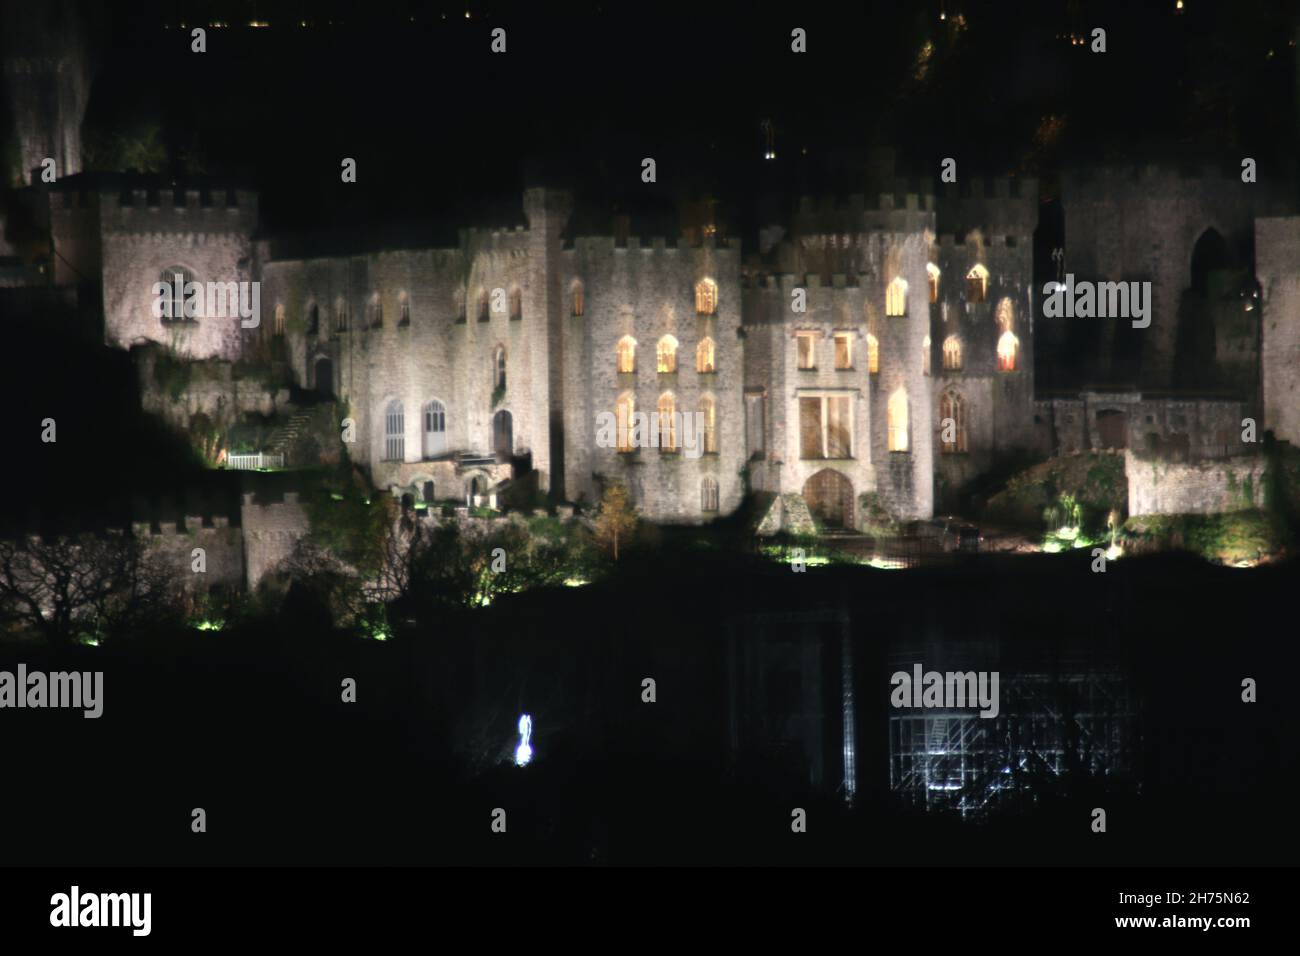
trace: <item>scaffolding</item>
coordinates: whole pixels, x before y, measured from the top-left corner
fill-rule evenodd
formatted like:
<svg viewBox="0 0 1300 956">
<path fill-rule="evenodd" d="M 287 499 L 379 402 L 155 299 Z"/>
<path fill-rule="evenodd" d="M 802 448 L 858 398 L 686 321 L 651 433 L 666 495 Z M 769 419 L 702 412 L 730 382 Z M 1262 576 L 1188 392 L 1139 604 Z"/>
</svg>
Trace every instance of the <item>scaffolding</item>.
<svg viewBox="0 0 1300 956">
<path fill-rule="evenodd" d="M 891 791 L 905 804 L 925 811 L 958 813 L 963 819 L 984 820 L 1011 800 L 1036 802 L 1048 788 L 1067 786 L 1073 780 L 1102 778 L 1111 783 L 1136 780 L 1139 740 L 1137 712 L 1128 677 L 1118 672 L 1059 675 L 1029 674 L 1009 675 L 1002 671 L 999 716 L 983 719 L 976 710 L 894 710 L 890 716 L 889 750 Z"/>
</svg>

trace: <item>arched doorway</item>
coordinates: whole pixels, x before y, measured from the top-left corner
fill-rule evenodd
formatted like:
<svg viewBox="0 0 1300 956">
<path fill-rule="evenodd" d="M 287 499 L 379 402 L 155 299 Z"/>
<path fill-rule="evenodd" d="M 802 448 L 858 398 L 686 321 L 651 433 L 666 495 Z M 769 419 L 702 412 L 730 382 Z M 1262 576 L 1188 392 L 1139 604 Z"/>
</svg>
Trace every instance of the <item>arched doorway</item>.
<svg viewBox="0 0 1300 956">
<path fill-rule="evenodd" d="M 333 363 L 328 357 L 321 357 L 316 360 L 314 368 L 315 372 L 315 390 L 323 396 L 333 396 L 334 392 L 333 377 Z"/>
<path fill-rule="evenodd" d="M 1216 314 L 1229 288 L 1236 291 L 1233 279 L 1233 258 L 1225 239 L 1217 230 L 1209 228 L 1196 241 L 1191 257 L 1189 285 L 1179 304 L 1173 361 L 1174 386 L 1186 388 L 1210 388 L 1216 384 L 1216 345 L 1215 324 Z"/>
<path fill-rule="evenodd" d="M 839 472 L 831 469 L 823 469 L 808 479 L 803 488 L 803 495 L 811 513 L 825 528 L 854 528 L 854 494 L 851 482 Z"/>
<path fill-rule="evenodd" d="M 496 413 L 493 418 L 493 451 L 499 463 L 507 462 L 513 454 L 513 442 L 512 417 L 510 411 L 502 410 Z"/>
</svg>

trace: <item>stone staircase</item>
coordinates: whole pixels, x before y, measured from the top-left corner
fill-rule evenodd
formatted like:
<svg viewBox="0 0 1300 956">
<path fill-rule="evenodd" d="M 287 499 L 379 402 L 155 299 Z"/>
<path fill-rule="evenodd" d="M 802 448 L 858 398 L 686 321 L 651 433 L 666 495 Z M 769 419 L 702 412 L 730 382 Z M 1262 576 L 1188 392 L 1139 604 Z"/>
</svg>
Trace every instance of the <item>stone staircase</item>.
<svg viewBox="0 0 1300 956">
<path fill-rule="evenodd" d="M 312 416 L 307 412 L 302 411 L 294 413 L 284 424 L 274 429 L 269 437 L 264 450 L 268 453 L 277 454 L 284 454 L 289 446 L 309 427 Z"/>
</svg>

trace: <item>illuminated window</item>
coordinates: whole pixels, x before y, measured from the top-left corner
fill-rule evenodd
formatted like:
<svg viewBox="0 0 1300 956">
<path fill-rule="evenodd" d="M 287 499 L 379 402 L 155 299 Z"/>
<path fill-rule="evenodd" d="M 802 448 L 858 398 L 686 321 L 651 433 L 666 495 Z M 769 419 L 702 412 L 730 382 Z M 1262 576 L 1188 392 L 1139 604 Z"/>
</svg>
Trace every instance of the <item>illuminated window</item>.
<svg viewBox="0 0 1300 956">
<path fill-rule="evenodd" d="M 1010 298 L 1003 297 L 999 302 L 996 311 L 996 321 L 998 328 L 1004 332 L 1009 332 L 1014 330 L 1015 318 L 1015 313 L 1013 304 Z"/>
<path fill-rule="evenodd" d="M 798 368 L 802 370 L 811 370 L 816 368 L 816 356 L 815 352 L 816 338 L 816 333 L 806 332 L 796 333 Z"/>
<path fill-rule="evenodd" d="M 822 395 L 799 395 L 801 459 L 846 459 L 852 457 L 852 446 L 851 396 L 823 393 Z"/>
<path fill-rule="evenodd" d="M 665 392 L 660 397 L 657 404 L 659 440 L 660 451 L 676 451 L 678 444 L 675 398 L 671 392 Z"/>
<path fill-rule="evenodd" d="M 940 434 L 943 454 L 962 453 L 967 452 L 966 404 L 959 394 L 953 391 L 944 393 L 941 401 L 940 418 Z"/>
<path fill-rule="evenodd" d="M 904 316 L 906 312 L 906 304 L 908 283 L 901 277 L 897 277 L 888 285 L 886 293 L 886 316 Z"/>
<path fill-rule="evenodd" d="M 943 359 L 943 370 L 948 371 L 957 371 L 962 369 L 962 348 L 959 338 L 955 335 L 946 337 L 942 347 Z"/>
<path fill-rule="evenodd" d="M 616 349 L 617 371 L 621 373 L 633 373 L 635 369 L 635 360 L 636 340 L 630 336 L 624 336 L 617 344 Z"/>
<path fill-rule="evenodd" d="M 704 315 L 715 315 L 717 308 L 717 285 L 710 279 L 705 279 L 698 282 L 695 288 L 696 308 L 697 314 Z"/>
<path fill-rule="evenodd" d="M 634 446 L 632 442 L 632 421 L 635 409 L 635 398 L 631 392 L 625 392 L 618 399 L 616 405 L 617 439 L 617 451 L 622 452 L 630 452 L 634 450 Z"/>
<path fill-rule="evenodd" d="M 672 335 L 666 335 L 659 340 L 656 351 L 657 363 L 657 372 L 662 373 L 674 373 L 676 369 L 676 358 L 678 343 Z"/>
<path fill-rule="evenodd" d="M 931 352 L 932 344 L 930 336 L 928 334 L 923 338 L 922 348 L 923 352 L 922 359 L 922 369 L 924 375 L 931 375 Z"/>
<path fill-rule="evenodd" d="M 702 374 L 715 372 L 715 345 L 713 339 L 706 336 L 697 344 L 696 362 L 697 372 Z"/>
<path fill-rule="evenodd" d="M 446 452 L 446 412 L 443 403 L 435 399 L 426 403 L 423 408 L 423 451 L 425 459 L 434 458 Z"/>
<path fill-rule="evenodd" d="M 867 361 L 869 374 L 877 374 L 879 371 L 879 344 L 877 338 L 871 334 L 867 334 Z"/>
<path fill-rule="evenodd" d="M 834 337 L 835 355 L 835 368 L 839 370 L 847 370 L 853 368 L 852 355 L 852 333 L 835 333 Z"/>
<path fill-rule="evenodd" d="M 284 336 L 285 326 L 285 307 L 281 303 L 275 306 L 273 331 L 275 336 L 280 337 Z"/>
<path fill-rule="evenodd" d="M 966 277 L 967 285 L 967 302 L 981 303 L 986 300 L 989 274 L 987 269 L 981 264 L 976 264 L 968 273 Z"/>
<path fill-rule="evenodd" d="M 888 451 L 893 452 L 907 452 L 909 447 L 908 429 L 909 425 L 909 413 L 908 398 L 905 389 L 900 388 L 890 396 L 887 407 Z"/>
<path fill-rule="evenodd" d="M 716 479 L 710 476 L 705 476 L 701 481 L 701 510 L 705 512 L 717 512 L 719 508 L 719 488 Z"/>
<path fill-rule="evenodd" d="M 506 351 L 504 345 L 498 345 L 495 350 L 493 362 L 494 372 L 494 388 L 500 390 L 504 390 L 506 386 Z"/>
<path fill-rule="evenodd" d="M 700 398 L 700 412 L 702 416 L 702 438 L 703 452 L 707 454 L 717 454 L 716 419 L 716 401 L 712 396 L 706 394 Z"/>
<path fill-rule="evenodd" d="M 521 290 L 517 287 L 513 287 L 510 293 L 509 302 L 509 318 L 512 320 L 518 320 L 522 318 L 522 297 Z"/>
<path fill-rule="evenodd" d="M 934 263 L 927 263 L 926 269 L 928 278 L 929 292 L 929 299 L 930 303 L 937 303 L 939 296 L 939 290 L 940 270 Z"/>
<path fill-rule="evenodd" d="M 387 406 L 385 417 L 385 450 L 384 459 L 390 461 L 404 461 L 404 415 L 402 403 L 394 399 Z"/>
<path fill-rule="evenodd" d="M 1012 331 L 1005 331 L 998 341 L 997 350 L 999 371 L 1006 372 L 1015 371 L 1019 344 L 1018 339 Z"/>
<path fill-rule="evenodd" d="M 584 315 L 585 307 L 583 283 L 575 279 L 571 288 L 572 310 L 572 315 L 576 317 L 580 317 Z"/>
</svg>

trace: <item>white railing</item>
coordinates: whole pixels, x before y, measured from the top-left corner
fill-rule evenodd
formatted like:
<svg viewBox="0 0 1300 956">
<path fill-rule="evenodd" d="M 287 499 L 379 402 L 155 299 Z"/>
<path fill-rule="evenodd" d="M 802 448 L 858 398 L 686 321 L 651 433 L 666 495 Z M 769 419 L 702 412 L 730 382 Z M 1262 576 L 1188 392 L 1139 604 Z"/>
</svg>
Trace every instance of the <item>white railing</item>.
<svg viewBox="0 0 1300 956">
<path fill-rule="evenodd" d="M 270 468 L 284 468 L 284 454 L 268 454 L 260 452 L 249 454 L 228 454 L 226 462 L 227 469 L 248 470 L 256 470 Z"/>
</svg>

